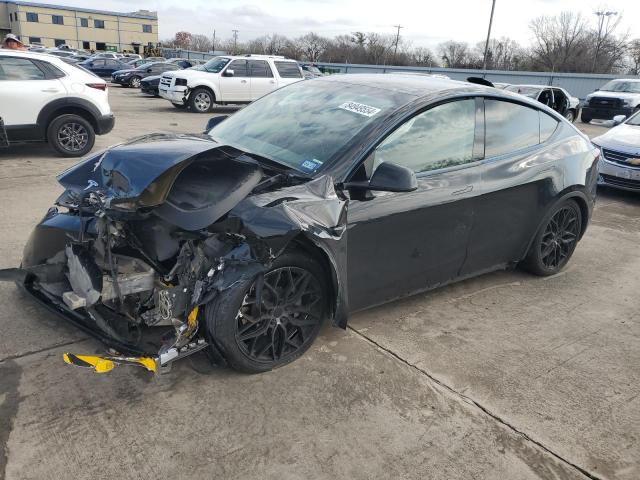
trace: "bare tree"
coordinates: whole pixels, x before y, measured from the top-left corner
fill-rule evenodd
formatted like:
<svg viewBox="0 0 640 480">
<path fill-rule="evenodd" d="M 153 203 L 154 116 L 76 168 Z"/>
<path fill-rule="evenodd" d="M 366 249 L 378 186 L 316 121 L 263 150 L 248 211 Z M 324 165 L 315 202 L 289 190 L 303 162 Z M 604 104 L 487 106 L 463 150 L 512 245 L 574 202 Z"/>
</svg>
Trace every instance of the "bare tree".
<svg viewBox="0 0 640 480">
<path fill-rule="evenodd" d="M 198 51 L 206 52 L 212 49 L 212 40 L 208 36 L 200 34 L 196 34 L 191 36 L 191 40 L 189 44 L 189 49 L 193 50 Z"/>
<path fill-rule="evenodd" d="M 412 63 L 418 66 L 425 66 L 430 67 L 439 66 L 435 56 L 432 51 L 428 48 L 424 47 L 416 47 L 412 52 Z"/>
<path fill-rule="evenodd" d="M 582 15 L 571 12 L 564 12 L 555 17 L 543 16 L 532 20 L 530 27 L 534 35 L 534 42 L 532 48 L 532 56 L 535 64 L 551 71 L 571 71 L 576 65 L 584 62 L 584 58 L 588 50 L 587 40 L 588 36 L 588 26 Z"/>
<path fill-rule="evenodd" d="M 438 53 L 442 60 L 444 66 L 450 68 L 463 68 L 468 65 L 469 55 L 469 47 L 467 43 L 464 42 L 449 41 L 438 44 Z"/>
<path fill-rule="evenodd" d="M 298 39 L 304 56 L 311 62 L 317 62 L 320 56 L 325 50 L 327 47 L 328 42 L 326 38 L 320 36 L 312 32 L 311 32 Z"/>
<path fill-rule="evenodd" d="M 629 59 L 630 69 L 629 74 L 634 75 L 640 75 L 640 39 L 635 39 L 630 42 L 627 50 Z"/>
<path fill-rule="evenodd" d="M 523 62 L 526 55 L 524 49 L 515 41 L 509 38 L 503 37 L 499 39 L 491 39 L 487 51 L 487 68 L 497 70 L 517 70 Z M 474 54 L 479 57 L 484 55 L 485 45 L 485 41 L 477 43 Z"/>
</svg>

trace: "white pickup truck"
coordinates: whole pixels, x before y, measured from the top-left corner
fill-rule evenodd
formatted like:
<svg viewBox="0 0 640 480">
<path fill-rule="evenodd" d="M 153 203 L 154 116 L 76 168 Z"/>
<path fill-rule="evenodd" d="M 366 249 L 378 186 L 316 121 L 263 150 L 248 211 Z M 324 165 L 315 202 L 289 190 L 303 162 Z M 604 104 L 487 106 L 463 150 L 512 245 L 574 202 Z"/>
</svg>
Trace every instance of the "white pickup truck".
<svg viewBox="0 0 640 480">
<path fill-rule="evenodd" d="M 297 61 L 278 56 L 256 55 L 244 56 L 217 56 L 203 65 L 191 69 L 167 72 L 162 75 L 159 85 L 159 95 L 170 101 L 177 108 L 190 108 L 193 112 L 208 113 L 215 104 L 239 104 L 248 103 L 280 87 L 299 81 L 305 78 Z"/>
</svg>

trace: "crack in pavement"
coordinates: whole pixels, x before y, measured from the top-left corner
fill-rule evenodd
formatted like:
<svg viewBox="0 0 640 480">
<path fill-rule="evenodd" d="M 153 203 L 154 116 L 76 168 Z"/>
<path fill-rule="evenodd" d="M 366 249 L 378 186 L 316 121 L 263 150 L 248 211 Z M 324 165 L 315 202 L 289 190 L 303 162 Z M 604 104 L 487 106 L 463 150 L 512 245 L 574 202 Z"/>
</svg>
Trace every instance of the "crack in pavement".
<svg viewBox="0 0 640 480">
<path fill-rule="evenodd" d="M 532 443 L 558 460 L 574 469 L 591 480 L 605 480 L 598 476 L 570 461 L 543 444 L 541 441 L 536 440 L 501 417 L 470 397 L 458 391 L 439 380 L 425 370 L 410 362 L 388 348 L 382 345 L 363 333 L 348 325 L 347 329 L 351 331 L 369 343 L 390 355 L 407 366 L 416 370 L 433 382 L 464 401 L 473 405 L 490 417 L 511 431 Z"/>
<path fill-rule="evenodd" d="M 41 348 L 42 349 L 35 350 L 13 355 L 10 355 L 4 358 L 0 358 L 0 364 L 10 361 L 26 357 L 32 355 L 48 351 L 57 348 L 70 345 L 84 341 L 89 339 L 89 337 L 83 337 L 83 338 L 70 341 L 64 342 Z"/>
</svg>

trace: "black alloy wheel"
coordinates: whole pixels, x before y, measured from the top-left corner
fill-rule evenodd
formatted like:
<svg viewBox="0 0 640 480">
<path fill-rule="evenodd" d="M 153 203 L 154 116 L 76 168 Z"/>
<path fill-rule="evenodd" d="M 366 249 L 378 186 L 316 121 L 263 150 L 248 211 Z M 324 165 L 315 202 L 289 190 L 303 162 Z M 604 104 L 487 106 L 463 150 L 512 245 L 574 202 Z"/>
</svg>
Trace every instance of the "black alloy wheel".
<svg viewBox="0 0 640 480">
<path fill-rule="evenodd" d="M 322 323 L 322 290 L 319 282 L 311 272 L 298 267 L 287 266 L 273 270 L 266 274 L 262 283 L 261 295 L 258 291 L 259 285 L 254 284 L 245 297 L 236 318 L 236 342 L 245 355 L 256 362 L 280 362 L 305 347 L 307 343 L 315 338 L 318 329 Z M 260 306 L 255 305 L 260 294 Z"/>
<path fill-rule="evenodd" d="M 54 119 L 50 124 L 47 130 L 47 141 L 62 155 L 68 157 L 77 157 L 82 156 L 89 152 L 93 147 L 95 140 L 95 133 L 93 128 L 89 122 L 80 116 L 73 114 L 64 114 Z"/>
<path fill-rule="evenodd" d="M 524 265 L 533 273 L 544 276 L 552 275 L 560 271 L 567 263 L 576 248 L 582 227 L 582 215 L 579 207 L 574 200 L 568 200 L 555 208 L 546 222 L 537 234 Z"/>
<path fill-rule="evenodd" d="M 328 298 L 324 269 L 309 255 L 295 251 L 285 253 L 278 257 L 261 279 L 244 279 L 239 281 L 206 306 L 205 315 L 208 336 L 232 368 L 249 373 L 264 372 L 284 365 L 300 357 L 311 345 L 319 333 L 327 314 Z"/>
</svg>

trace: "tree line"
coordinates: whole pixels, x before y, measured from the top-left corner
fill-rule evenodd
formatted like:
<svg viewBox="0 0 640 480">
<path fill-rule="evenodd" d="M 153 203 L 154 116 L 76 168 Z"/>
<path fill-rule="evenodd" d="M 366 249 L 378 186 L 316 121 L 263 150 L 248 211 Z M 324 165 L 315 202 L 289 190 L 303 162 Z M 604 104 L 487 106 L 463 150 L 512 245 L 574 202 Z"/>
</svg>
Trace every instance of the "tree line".
<svg viewBox="0 0 640 480">
<path fill-rule="evenodd" d="M 215 50 L 236 54 L 246 53 L 280 55 L 310 62 L 318 62 L 482 69 L 485 49 L 485 41 L 472 44 L 452 40 L 441 43 L 434 49 L 413 46 L 411 42 L 402 37 L 372 32 L 354 32 L 330 38 L 311 32 L 296 38 L 291 38 L 278 34 L 265 35 L 243 42 L 234 37 L 216 41 L 212 37 L 183 31 L 176 33 L 175 38 L 161 42 L 163 46 L 207 52 Z M 529 46 L 523 46 L 509 38 L 490 39 L 487 51 L 487 69 L 504 70 L 567 72 L 640 75 L 640 39 L 630 39 L 629 34 L 620 31 L 621 15 L 614 19 L 598 17 L 598 21 L 592 22 L 579 13 L 565 12 L 555 16 L 541 16 L 532 20 L 529 25 L 533 40 Z"/>
</svg>

